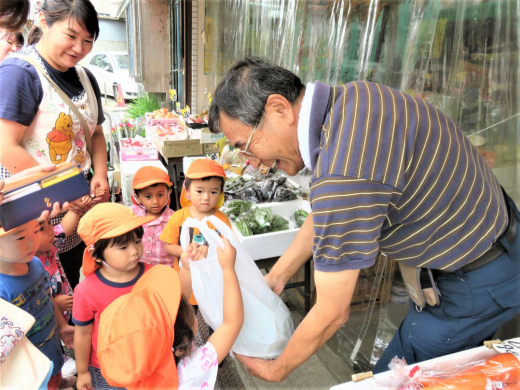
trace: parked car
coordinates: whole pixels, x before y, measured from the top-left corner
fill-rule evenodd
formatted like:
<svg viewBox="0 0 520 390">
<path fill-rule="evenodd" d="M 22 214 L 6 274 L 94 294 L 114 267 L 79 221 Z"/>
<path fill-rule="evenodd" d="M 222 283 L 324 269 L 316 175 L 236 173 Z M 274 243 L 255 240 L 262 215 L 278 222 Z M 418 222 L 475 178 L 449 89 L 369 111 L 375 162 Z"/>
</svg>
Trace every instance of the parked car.
<svg viewBox="0 0 520 390">
<path fill-rule="evenodd" d="M 122 85 L 121 86 L 124 99 L 132 99 L 137 98 L 137 85 L 134 80 L 130 77 L 129 70 L 129 60 L 128 53 L 122 51 L 118 52 L 98 52 L 93 54 L 87 61 L 85 67 L 91 71 L 95 77 L 100 87 L 101 93 L 116 98 L 118 93 L 118 84 Z"/>
</svg>

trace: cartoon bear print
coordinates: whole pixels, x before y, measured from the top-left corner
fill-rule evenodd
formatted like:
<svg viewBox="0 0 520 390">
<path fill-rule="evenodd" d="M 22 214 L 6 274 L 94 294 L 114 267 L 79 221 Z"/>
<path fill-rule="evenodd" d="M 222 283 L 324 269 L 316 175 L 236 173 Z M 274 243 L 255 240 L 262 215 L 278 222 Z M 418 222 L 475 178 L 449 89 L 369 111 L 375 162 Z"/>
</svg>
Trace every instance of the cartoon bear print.
<svg viewBox="0 0 520 390">
<path fill-rule="evenodd" d="M 74 134 L 72 130 L 73 124 L 71 116 L 61 112 L 52 131 L 47 134 L 46 140 L 49 145 L 49 151 L 51 160 L 53 164 L 57 165 L 66 161 L 68 155 L 72 147 L 72 141 L 74 138 Z"/>
</svg>

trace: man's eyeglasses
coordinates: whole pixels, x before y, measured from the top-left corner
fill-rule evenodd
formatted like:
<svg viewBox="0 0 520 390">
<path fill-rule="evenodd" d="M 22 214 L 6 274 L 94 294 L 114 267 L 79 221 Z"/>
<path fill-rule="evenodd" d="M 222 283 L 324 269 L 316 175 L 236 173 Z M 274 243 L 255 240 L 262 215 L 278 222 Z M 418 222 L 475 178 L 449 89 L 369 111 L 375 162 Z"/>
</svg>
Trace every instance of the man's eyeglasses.
<svg viewBox="0 0 520 390">
<path fill-rule="evenodd" d="M 256 130 L 257 126 L 254 126 L 251 132 L 245 147 L 244 150 L 240 150 L 240 148 L 238 153 L 245 157 L 250 158 L 257 159 L 257 156 L 251 152 L 248 151 L 248 148 L 252 140 L 253 135 Z"/>
</svg>

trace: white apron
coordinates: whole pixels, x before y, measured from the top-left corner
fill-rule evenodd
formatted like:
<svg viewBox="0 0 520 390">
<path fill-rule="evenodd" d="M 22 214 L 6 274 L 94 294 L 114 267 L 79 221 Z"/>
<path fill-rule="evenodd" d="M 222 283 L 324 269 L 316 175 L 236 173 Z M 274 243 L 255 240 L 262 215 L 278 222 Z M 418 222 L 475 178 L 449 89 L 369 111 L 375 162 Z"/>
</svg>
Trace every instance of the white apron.
<svg viewBox="0 0 520 390">
<path fill-rule="evenodd" d="M 20 144 L 40 165 L 52 163 L 58 165 L 64 162 L 72 162 L 80 165 L 85 172 L 89 172 L 91 165 L 91 159 L 87 150 L 84 132 L 79 121 L 70 108 L 60 97 L 44 75 L 37 70 L 43 90 L 43 96 L 36 116 L 31 124 L 26 130 Z M 82 66 L 76 65 L 76 70 L 85 92 L 80 96 L 71 99 L 85 119 L 91 135 L 97 126 L 98 116 L 98 104 L 88 76 Z M 26 54 L 34 58 L 41 64 L 41 68 L 47 71 L 38 54 L 34 50 Z"/>
</svg>

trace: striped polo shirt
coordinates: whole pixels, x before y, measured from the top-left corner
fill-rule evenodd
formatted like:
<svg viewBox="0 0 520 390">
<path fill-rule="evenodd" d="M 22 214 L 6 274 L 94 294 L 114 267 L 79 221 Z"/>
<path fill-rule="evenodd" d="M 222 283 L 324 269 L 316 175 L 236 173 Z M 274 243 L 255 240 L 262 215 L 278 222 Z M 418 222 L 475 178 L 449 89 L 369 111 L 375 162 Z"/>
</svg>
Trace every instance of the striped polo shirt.
<svg viewBox="0 0 520 390">
<path fill-rule="evenodd" d="M 309 146 L 311 167 L 314 172 L 310 192 L 315 234 L 313 249 L 316 270 L 333 271 L 365 268 L 373 265 L 378 251 L 409 265 L 453 271 L 474 260 L 487 251 L 505 229 L 508 221 L 506 205 L 499 183 L 478 152 L 451 119 L 427 102 L 382 85 L 361 81 L 334 87 L 315 82 L 309 121 Z"/>
</svg>

